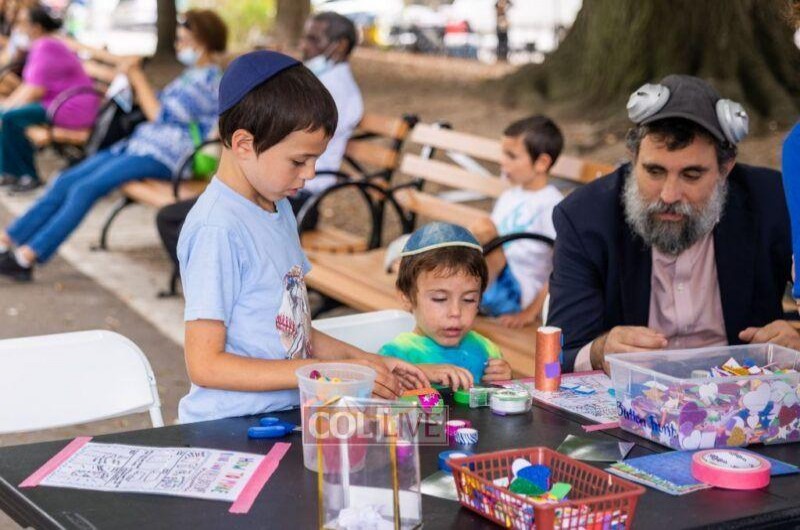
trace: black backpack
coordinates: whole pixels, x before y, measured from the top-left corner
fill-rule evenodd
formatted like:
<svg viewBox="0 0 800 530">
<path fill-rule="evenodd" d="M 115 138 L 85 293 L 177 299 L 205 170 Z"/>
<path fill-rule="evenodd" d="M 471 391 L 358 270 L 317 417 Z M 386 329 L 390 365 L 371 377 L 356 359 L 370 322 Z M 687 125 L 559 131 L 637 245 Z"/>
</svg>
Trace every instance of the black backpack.
<svg viewBox="0 0 800 530">
<path fill-rule="evenodd" d="M 98 152 L 109 147 L 118 141 L 129 136 L 138 125 L 146 121 L 146 117 L 139 106 L 135 104 L 128 113 L 112 98 L 99 110 L 92 133 L 84 148 L 86 157 L 92 156 Z"/>
</svg>

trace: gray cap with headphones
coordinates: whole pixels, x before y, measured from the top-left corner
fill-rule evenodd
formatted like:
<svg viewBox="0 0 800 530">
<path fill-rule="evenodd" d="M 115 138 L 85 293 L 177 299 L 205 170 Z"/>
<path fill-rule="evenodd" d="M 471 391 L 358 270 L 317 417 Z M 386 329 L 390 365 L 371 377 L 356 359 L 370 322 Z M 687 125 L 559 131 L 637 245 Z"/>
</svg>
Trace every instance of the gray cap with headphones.
<svg viewBox="0 0 800 530">
<path fill-rule="evenodd" d="M 697 77 L 686 75 L 669 75 L 658 84 L 646 84 L 631 94 L 627 106 L 629 118 L 637 125 L 643 125 L 667 118 L 683 118 L 694 122 L 703 127 L 719 141 L 736 145 L 747 135 L 749 122 L 747 113 L 739 103 L 721 97 L 717 91 L 707 82 Z"/>
</svg>

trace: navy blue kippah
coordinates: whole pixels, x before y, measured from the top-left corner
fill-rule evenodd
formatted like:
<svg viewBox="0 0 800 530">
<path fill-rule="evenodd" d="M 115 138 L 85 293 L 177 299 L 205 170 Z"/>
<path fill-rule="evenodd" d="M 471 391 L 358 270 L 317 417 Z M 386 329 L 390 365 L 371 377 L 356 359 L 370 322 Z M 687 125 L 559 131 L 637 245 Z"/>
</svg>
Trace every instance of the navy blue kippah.
<svg viewBox="0 0 800 530">
<path fill-rule="evenodd" d="M 248 53 L 240 56 L 230 63 L 221 80 L 219 91 L 219 111 L 220 115 L 235 105 L 244 98 L 244 96 L 256 87 L 287 68 L 301 64 L 298 60 L 278 52 L 262 50 Z"/>
</svg>

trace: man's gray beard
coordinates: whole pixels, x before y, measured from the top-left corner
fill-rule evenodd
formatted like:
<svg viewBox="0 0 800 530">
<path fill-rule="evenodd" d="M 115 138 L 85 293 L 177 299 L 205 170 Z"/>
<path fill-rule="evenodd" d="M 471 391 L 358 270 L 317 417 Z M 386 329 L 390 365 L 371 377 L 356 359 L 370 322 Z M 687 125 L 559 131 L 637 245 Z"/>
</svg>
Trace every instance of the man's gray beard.
<svg viewBox="0 0 800 530">
<path fill-rule="evenodd" d="M 668 255 L 677 256 L 711 231 L 719 220 L 726 202 L 728 186 L 726 178 L 721 178 L 704 207 L 696 208 L 684 202 L 666 204 L 660 198 L 649 205 L 639 192 L 638 183 L 631 169 L 626 176 L 623 196 L 626 221 L 633 230 L 637 234 L 649 245 Z M 680 222 L 661 221 L 655 216 L 662 213 L 681 214 L 685 217 Z"/>
</svg>

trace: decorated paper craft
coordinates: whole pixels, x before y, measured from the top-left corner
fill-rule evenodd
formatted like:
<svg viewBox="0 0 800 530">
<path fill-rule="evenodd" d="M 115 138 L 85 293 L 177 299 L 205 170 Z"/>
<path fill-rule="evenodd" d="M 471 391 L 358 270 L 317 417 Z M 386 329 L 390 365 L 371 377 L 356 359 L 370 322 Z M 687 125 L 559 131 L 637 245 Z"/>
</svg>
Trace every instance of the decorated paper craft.
<svg viewBox="0 0 800 530">
<path fill-rule="evenodd" d="M 562 375 L 561 380 L 560 390 L 556 392 L 546 392 L 536 391 L 532 377 L 529 378 L 498 383 L 505 388 L 524 387 L 534 399 L 557 408 L 568 411 L 595 422 L 600 423 L 613 423 L 619 421 L 619 415 L 616 401 L 610 393 L 611 379 L 602 372 L 597 371 Z"/>
<path fill-rule="evenodd" d="M 85 440 L 70 451 L 60 453 L 22 484 L 23 487 L 36 485 L 117 492 L 128 492 L 167 495 L 233 502 L 243 496 L 254 499 L 263 484 L 275 468 L 291 444 L 277 443 L 266 457 L 258 454 L 198 448 L 163 448 L 89 442 Z M 236 513 L 246 513 L 248 506 Z"/>
<path fill-rule="evenodd" d="M 441 399 L 441 394 L 435 388 L 424 388 L 422 389 L 418 389 L 405 391 L 401 396 L 401 400 L 419 404 L 420 406 L 426 414 L 441 414 L 444 405 Z"/>
</svg>

